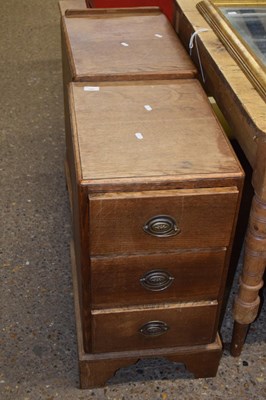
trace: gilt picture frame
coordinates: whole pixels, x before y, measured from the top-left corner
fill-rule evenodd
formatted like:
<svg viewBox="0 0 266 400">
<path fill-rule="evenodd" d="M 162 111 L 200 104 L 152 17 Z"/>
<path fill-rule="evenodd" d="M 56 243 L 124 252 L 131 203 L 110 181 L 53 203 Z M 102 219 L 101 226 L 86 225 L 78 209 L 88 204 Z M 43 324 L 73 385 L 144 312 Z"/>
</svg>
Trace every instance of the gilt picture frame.
<svg viewBox="0 0 266 400">
<path fill-rule="evenodd" d="M 197 8 L 213 30 L 228 51 L 265 101 L 266 101 L 266 0 L 251 1 L 247 0 L 238 1 L 218 0 L 204 0 L 197 3 Z"/>
</svg>

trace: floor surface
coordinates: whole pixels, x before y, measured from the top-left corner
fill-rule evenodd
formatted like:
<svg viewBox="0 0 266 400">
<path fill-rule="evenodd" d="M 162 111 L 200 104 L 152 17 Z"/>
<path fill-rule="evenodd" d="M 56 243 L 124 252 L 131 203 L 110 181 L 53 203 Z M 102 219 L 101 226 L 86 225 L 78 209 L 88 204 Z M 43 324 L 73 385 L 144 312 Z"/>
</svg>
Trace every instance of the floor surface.
<svg viewBox="0 0 266 400">
<path fill-rule="evenodd" d="M 138 365 L 122 370 L 104 388 L 82 391 L 78 389 L 78 371 L 75 327 L 69 247 L 71 232 L 71 221 L 63 168 L 64 152 L 64 125 L 63 114 L 59 17 L 57 0 L 0 0 L 0 56 L 1 163 L 1 284 L 0 299 L 1 321 L 1 347 L 0 396 L 2 400 L 106 399 L 119 400 L 129 400 L 222 399 L 261 400 L 266 398 L 265 353 L 265 306 L 256 322 L 252 325 L 241 357 L 235 359 L 229 355 L 228 348 L 232 332 L 231 304 L 236 285 L 234 284 L 222 330 L 225 348 L 216 378 L 194 380 L 181 366 L 177 367 L 163 360 L 140 361 Z"/>
</svg>

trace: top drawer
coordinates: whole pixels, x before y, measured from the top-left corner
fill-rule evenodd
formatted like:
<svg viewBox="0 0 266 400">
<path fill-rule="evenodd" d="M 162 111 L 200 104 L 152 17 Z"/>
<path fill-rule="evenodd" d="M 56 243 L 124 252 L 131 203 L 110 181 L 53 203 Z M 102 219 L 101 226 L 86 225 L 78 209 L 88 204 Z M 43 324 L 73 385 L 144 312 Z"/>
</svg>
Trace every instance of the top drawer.
<svg viewBox="0 0 266 400">
<path fill-rule="evenodd" d="M 173 28 L 165 15 L 158 9 L 152 8 L 104 9 L 88 9 L 69 12 L 62 18 L 62 45 L 66 52 L 68 67 L 70 71 L 70 79 L 74 81 L 104 81 L 127 80 L 154 79 L 193 78 L 197 73 L 196 69 L 182 45 Z"/>
<path fill-rule="evenodd" d="M 184 248 L 203 248 L 225 246 L 229 244 L 235 217 L 239 193 L 237 188 L 233 187 L 225 188 L 185 189 L 180 190 L 121 193 L 93 194 L 89 196 L 89 203 L 90 221 L 89 225 L 90 243 L 90 250 L 92 255 L 116 254 L 143 252 L 157 252 L 173 250 Z"/>
</svg>

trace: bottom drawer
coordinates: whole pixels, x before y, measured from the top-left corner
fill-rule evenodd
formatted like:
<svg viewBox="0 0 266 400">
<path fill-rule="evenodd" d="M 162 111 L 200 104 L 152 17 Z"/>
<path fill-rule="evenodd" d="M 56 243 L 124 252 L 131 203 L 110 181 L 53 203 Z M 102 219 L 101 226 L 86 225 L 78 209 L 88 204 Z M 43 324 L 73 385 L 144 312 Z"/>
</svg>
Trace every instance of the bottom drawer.
<svg viewBox="0 0 266 400">
<path fill-rule="evenodd" d="M 215 323 L 217 307 L 217 301 L 211 302 L 185 303 L 174 305 L 167 305 L 158 307 L 130 308 L 92 311 L 92 353 L 148 349 L 152 348 L 207 344 L 213 341 L 216 333 L 215 328 Z"/>
</svg>

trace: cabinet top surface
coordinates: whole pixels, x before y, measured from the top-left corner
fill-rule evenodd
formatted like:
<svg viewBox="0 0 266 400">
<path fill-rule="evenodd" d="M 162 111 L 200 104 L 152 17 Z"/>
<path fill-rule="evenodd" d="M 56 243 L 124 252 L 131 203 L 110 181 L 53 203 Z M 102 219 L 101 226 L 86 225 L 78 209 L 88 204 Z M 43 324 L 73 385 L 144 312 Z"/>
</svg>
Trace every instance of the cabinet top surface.
<svg viewBox="0 0 266 400">
<path fill-rule="evenodd" d="M 187 179 L 207 179 L 229 177 L 242 175 L 242 170 L 221 127 L 217 121 L 207 98 L 197 81 L 193 80 L 161 81 L 86 84 L 74 83 L 70 84 L 70 102 L 76 158 L 82 180 L 122 179 L 139 178 L 145 180 L 150 178 Z"/>
<path fill-rule="evenodd" d="M 192 77 L 196 75 L 196 69 L 182 45 L 169 21 L 159 10 L 149 10 L 137 11 L 131 8 L 125 11 L 107 10 L 87 9 L 79 12 L 81 16 L 63 16 L 63 27 L 69 60 L 73 76 L 77 80 L 96 75 L 99 80 L 101 76 L 131 75 L 137 76 L 149 73 L 153 76 L 167 74 L 172 78 L 171 73 L 175 78 L 182 77 Z"/>
</svg>

